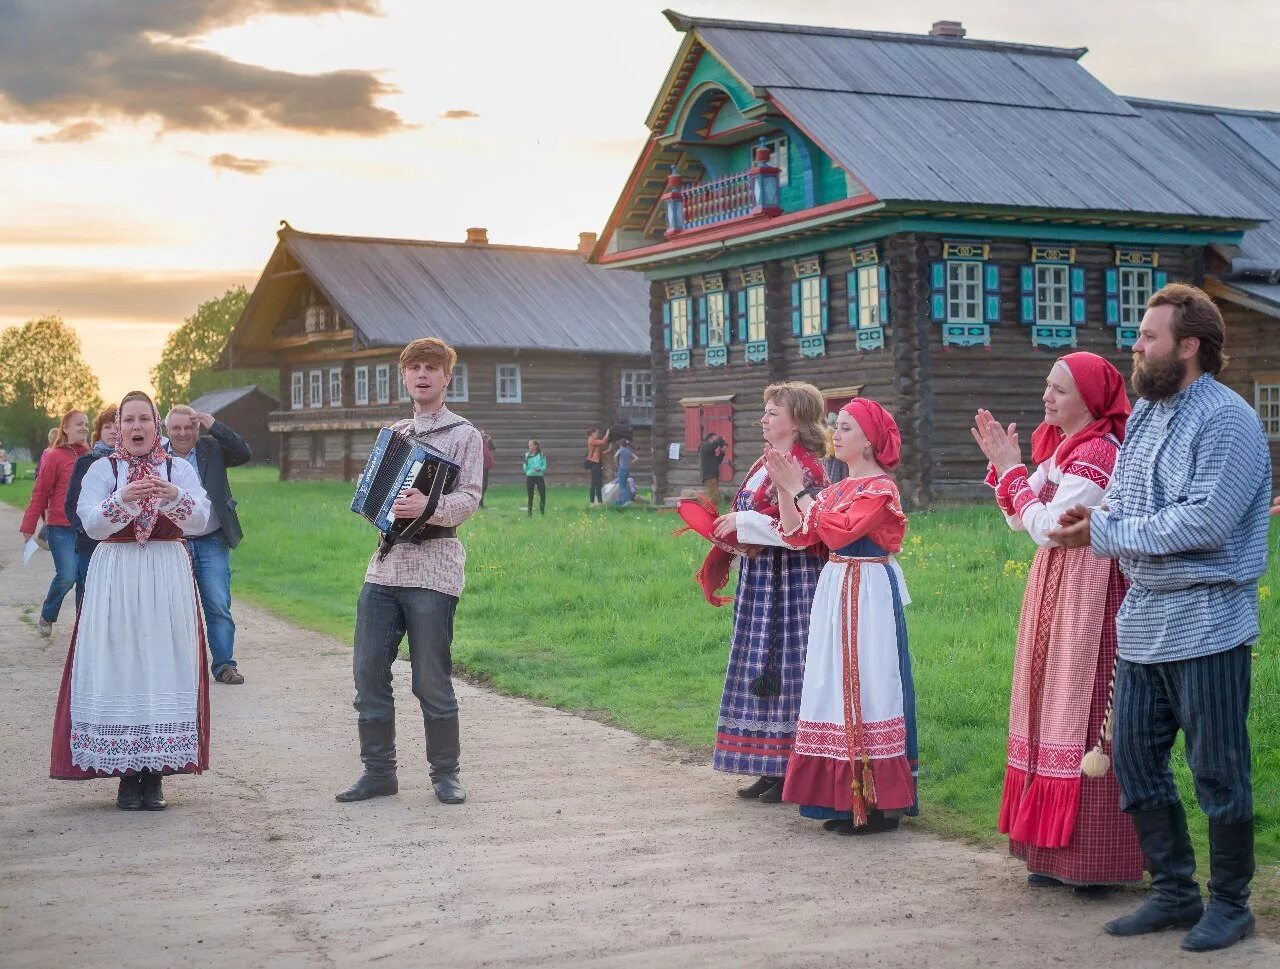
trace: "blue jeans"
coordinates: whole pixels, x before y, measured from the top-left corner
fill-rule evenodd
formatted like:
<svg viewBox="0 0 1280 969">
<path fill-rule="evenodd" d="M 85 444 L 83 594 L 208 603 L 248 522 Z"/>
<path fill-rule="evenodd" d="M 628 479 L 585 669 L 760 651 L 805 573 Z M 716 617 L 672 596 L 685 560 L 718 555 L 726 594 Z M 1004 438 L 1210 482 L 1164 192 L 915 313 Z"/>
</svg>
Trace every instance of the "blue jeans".
<svg viewBox="0 0 1280 969">
<path fill-rule="evenodd" d="M 629 489 L 628 480 L 630 476 L 630 468 L 620 466 L 618 470 L 617 482 L 618 488 L 618 492 L 614 503 L 620 506 L 628 503 L 632 500 L 633 496 Z"/>
<path fill-rule="evenodd" d="M 451 647 L 457 598 L 437 591 L 418 587 L 397 587 L 365 582 L 358 598 L 354 640 L 353 669 L 355 688 L 354 706 L 360 720 L 394 720 L 391 664 L 396 659 L 400 642 L 408 633 L 412 691 L 419 701 L 425 719 L 434 721 L 456 717 L 458 710 L 451 679 Z"/>
<path fill-rule="evenodd" d="M 227 666 L 237 667 L 233 657 L 235 625 L 231 612 L 231 572 L 228 549 L 222 531 L 218 530 L 210 535 L 186 539 L 192 559 L 194 572 L 203 607 L 213 676 Z"/>
<path fill-rule="evenodd" d="M 54 561 L 55 573 L 42 608 L 41 617 L 46 623 L 57 623 L 62 602 L 69 591 L 75 586 L 78 572 L 75 530 L 68 526 L 46 525 L 46 535 L 50 551 Z"/>
</svg>

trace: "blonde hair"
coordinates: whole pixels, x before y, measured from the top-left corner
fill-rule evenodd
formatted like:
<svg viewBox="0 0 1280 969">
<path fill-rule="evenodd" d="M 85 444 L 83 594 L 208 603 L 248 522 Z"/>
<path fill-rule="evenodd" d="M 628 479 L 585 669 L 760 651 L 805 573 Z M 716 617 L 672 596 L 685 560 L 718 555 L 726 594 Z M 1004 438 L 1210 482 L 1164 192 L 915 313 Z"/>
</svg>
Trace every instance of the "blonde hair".
<svg viewBox="0 0 1280 969">
<path fill-rule="evenodd" d="M 167 430 L 172 417 L 176 415 L 190 417 L 195 419 L 197 413 L 193 408 L 186 404 L 177 404 L 172 406 L 165 420 L 165 426 Z"/>
<path fill-rule="evenodd" d="M 763 393 L 764 404 L 779 403 L 785 404 L 796 427 L 798 443 L 816 457 L 825 457 L 829 443 L 829 437 L 825 424 L 825 402 L 820 392 L 814 385 L 803 382 L 783 382 L 768 386 Z"/>
<path fill-rule="evenodd" d="M 87 417 L 87 413 L 76 408 L 65 413 L 60 422 L 59 427 L 50 432 L 53 436 L 50 443 L 50 447 L 60 447 L 66 445 L 69 440 L 66 430 L 68 424 L 72 417 L 78 414 L 82 414 Z"/>
<path fill-rule="evenodd" d="M 434 337 L 427 337 L 412 341 L 402 351 L 399 358 L 399 366 L 401 370 L 414 363 L 437 364 L 447 374 L 451 374 L 457 359 L 456 351 L 444 341 Z"/>
</svg>

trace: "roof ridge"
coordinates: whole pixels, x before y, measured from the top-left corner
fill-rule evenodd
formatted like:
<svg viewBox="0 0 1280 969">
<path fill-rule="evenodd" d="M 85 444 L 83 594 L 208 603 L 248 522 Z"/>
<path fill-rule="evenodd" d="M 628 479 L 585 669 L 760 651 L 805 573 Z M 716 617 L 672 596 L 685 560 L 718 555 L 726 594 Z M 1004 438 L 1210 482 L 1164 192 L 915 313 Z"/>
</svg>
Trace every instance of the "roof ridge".
<svg viewBox="0 0 1280 969">
<path fill-rule="evenodd" d="M 1222 114 L 1271 120 L 1280 120 L 1280 112 L 1276 112 L 1259 109 L 1235 108 L 1164 100 L 1120 95 L 1121 99 L 1136 106 L 1158 108 L 1202 114 Z"/>
<path fill-rule="evenodd" d="M 976 50 L 980 49 L 1027 53 L 1045 56 L 1068 57 L 1076 61 L 1089 51 L 1087 47 L 1067 48 L 980 39 L 938 37 L 929 35 L 858 29 L 696 17 L 685 15 L 667 8 L 662 13 L 676 29 L 683 32 L 704 27 L 737 30 L 821 35 L 896 42 L 954 46 Z"/>
<path fill-rule="evenodd" d="M 306 232 L 285 224 L 276 234 L 283 239 L 287 233 L 290 237 L 342 242 L 370 243 L 464 249 L 479 251 L 495 250 L 523 252 L 533 252 L 557 255 L 569 255 L 581 257 L 580 250 L 510 244 L 457 242 L 436 240 L 422 240 L 392 237 L 362 236 L 339 234 Z"/>
</svg>

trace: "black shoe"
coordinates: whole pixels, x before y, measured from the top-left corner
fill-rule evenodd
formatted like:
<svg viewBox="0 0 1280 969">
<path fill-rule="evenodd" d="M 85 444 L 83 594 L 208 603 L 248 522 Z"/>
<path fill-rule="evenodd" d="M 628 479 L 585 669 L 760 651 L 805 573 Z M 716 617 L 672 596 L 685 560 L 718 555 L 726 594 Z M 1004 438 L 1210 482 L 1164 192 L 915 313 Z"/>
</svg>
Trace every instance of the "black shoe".
<svg viewBox="0 0 1280 969">
<path fill-rule="evenodd" d="M 1062 881 L 1051 876 L 1033 872 L 1027 875 L 1027 882 L 1028 886 L 1037 888 L 1042 887 L 1060 887 L 1064 885 Z"/>
<path fill-rule="evenodd" d="M 163 795 L 162 784 L 162 774 L 157 771 L 144 771 L 141 775 L 140 793 L 141 797 L 141 806 L 143 810 L 156 811 L 164 810 L 168 805 Z"/>
<path fill-rule="evenodd" d="M 427 758 L 430 765 L 430 776 L 437 799 L 443 804 L 460 804 L 465 801 L 466 793 L 458 778 L 459 770 L 460 746 L 459 721 L 456 716 L 440 720 L 426 719 L 424 714 L 427 749 Z"/>
<path fill-rule="evenodd" d="M 744 799 L 753 799 L 757 798 L 777 782 L 777 778 L 771 777 L 760 777 L 750 785 L 742 788 L 738 788 L 736 792 L 738 796 Z"/>
<path fill-rule="evenodd" d="M 866 824 L 858 826 L 850 822 L 850 830 L 841 830 L 837 833 L 844 835 L 860 836 L 885 832 L 898 829 L 900 819 L 896 817 L 887 817 L 880 811 L 872 808 L 868 813 L 868 820 Z"/>
<path fill-rule="evenodd" d="M 1255 918 L 1248 905 L 1250 881 L 1255 871 L 1254 844 L 1254 824 L 1252 819 L 1232 824 L 1209 823 L 1210 860 L 1209 903 L 1201 919 L 1182 941 L 1181 946 L 1186 951 L 1208 951 L 1226 948 L 1254 934 Z"/>
<path fill-rule="evenodd" d="M 133 811 L 141 810 L 142 804 L 141 781 L 141 774 L 120 776 L 117 798 L 117 807 L 122 810 Z"/>
<path fill-rule="evenodd" d="M 773 779 L 772 785 L 770 786 L 757 797 L 759 801 L 765 803 L 782 803 L 783 779 Z"/>
<path fill-rule="evenodd" d="M 1118 936 L 1132 936 L 1162 931 L 1169 928 L 1191 928 L 1201 919 L 1204 908 L 1194 876 L 1195 860 L 1182 805 L 1178 802 L 1166 807 L 1130 813 L 1151 875 L 1152 893 L 1138 910 L 1109 922 L 1104 927 L 1107 933 Z"/>
<path fill-rule="evenodd" d="M 823 822 L 822 828 L 826 831 L 842 835 L 852 835 L 854 830 L 854 826 L 852 821 L 847 819 L 831 819 Z"/>
<path fill-rule="evenodd" d="M 392 795 L 398 792 L 395 751 L 395 720 L 362 720 L 357 721 L 361 748 L 360 755 L 365 771 L 351 786 L 335 795 L 336 800 L 342 802 L 360 801 L 375 797 Z"/>
</svg>

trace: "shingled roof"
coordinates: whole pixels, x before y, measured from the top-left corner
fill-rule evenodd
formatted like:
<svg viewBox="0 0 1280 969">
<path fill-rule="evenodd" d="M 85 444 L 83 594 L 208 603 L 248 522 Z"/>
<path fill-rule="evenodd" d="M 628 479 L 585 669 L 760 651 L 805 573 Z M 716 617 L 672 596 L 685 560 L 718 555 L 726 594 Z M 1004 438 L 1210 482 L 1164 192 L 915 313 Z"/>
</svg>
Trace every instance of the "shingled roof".
<svg viewBox="0 0 1280 969">
<path fill-rule="evenodd" d="M 1055 48 L 965 39 L 697 18 L 667 11 L 668 19 L 680 30 L 695 33 L 697 40 L 758 98 L 767 99 L 880 200 L 1199 217 L 1256 221 L 1270 215 L 1256 198 L 1240 190 L 1136 106 L 1113 93 L 1077 63 L 1085 48 Z"/>
<path fill-rule="evenodd" d="M 315 234 L 298 231 L 286 224 L 278 233 L 279 243 L 232 335 L 234 350 L 269 339 L 273 308 L 280 306 L 283 289 L 297 284 L 297 273 L 280 269 L 294 262 L 333 305 L 363 347 L 400 346 L 425 335 L 437 336 L 456 347 L 567 351 L 594 354 L 649 354 L 648 285 L 638 273 L 609 271 L 588 264 L 577 250 Z"/>
</svg>

